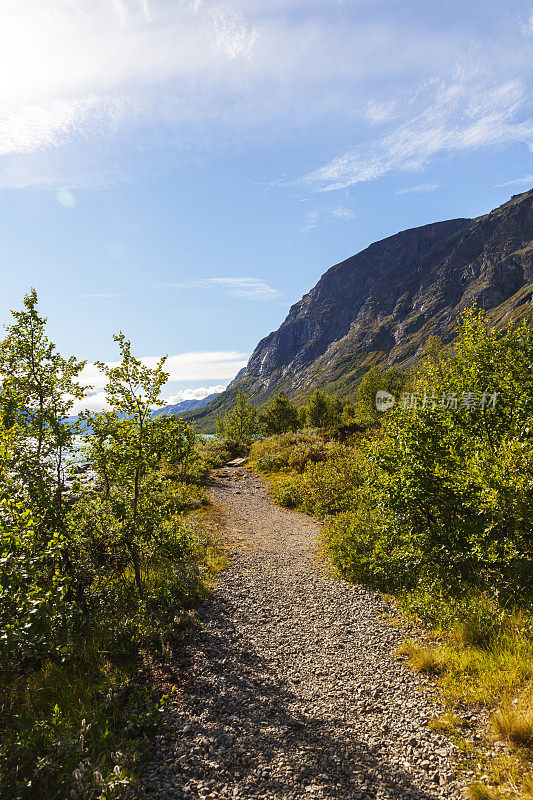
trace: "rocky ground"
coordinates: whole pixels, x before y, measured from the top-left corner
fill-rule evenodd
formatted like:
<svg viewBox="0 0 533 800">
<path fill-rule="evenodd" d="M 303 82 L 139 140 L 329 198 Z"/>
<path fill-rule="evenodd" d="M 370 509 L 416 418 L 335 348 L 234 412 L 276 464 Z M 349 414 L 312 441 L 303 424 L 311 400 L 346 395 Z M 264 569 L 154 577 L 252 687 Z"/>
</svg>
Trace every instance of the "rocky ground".
<svg viewBox="0 0 533 800">
<path fill-rule="evenodd" d="M 421 683 L 394 654 L 405 632 L 391 625 L 386 606 L 372 590 L 335 580 L 315 561 L 315 539 L 320 525 L 309 517 L 274 506 L 268 498 L 262 481 L 245 468 L 225 468 L 214 473 L 211 496 L 223 512 L 234 551 L 228 568 L 219 576 L 215 593 L 199 608 L 200 630 L 185 643 L 176 657 L 176 665 L 187 681 L 169 711 L 169 731 L 154 742 L 152 758 L 144 767 L 136 793 L 139 798 L 332 798 L 395 798 L 425 800 L 462 796 L 454 774 L 452 744 L 426 725 L 439 711 L 421 689 Z"/>
</svg>

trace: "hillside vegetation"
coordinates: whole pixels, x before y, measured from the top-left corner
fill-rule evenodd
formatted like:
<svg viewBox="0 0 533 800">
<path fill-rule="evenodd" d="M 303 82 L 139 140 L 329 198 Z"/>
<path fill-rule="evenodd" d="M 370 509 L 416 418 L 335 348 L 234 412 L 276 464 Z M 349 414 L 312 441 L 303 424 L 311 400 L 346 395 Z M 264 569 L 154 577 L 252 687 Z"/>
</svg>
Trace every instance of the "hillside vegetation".
<svg viewBox="0 0 533 800">
<path fill-rule="evenodd" d="M 486 313 L 470 311 L 463 316 L 453 350 L 430 341 L 421 367 L 405 376 L 394 407 L 383 415 L 372 409 L 370 399 L 375 389 L 389 387 L 399 377 L 373 369 L 362 384 L 358 403 L 321 427 L 292 430 L 255 442 L 250 453 L 256 468 L 270 477 L 276 502 L 325 518 L 322 548 L 340 575 L 351 581 L 361 581 L 395 596 L 407 614 L 429 624 L 428 642 L 408 642 L 404 649 L 416 669 L 437 675 L 450 713 L 433 724 L 451 732 L 467 754 L 474 746 L 462 736 L 464 714 L 474 706 L 487 721 L 477 733 L 490 757 L 479 754 L 478 765 L 481 783 L 472 785 L 472 798 L 531 796 L 533 780 L 533 325 L 526 320 L 500 332 L 488 325 Z"/>
</svg>

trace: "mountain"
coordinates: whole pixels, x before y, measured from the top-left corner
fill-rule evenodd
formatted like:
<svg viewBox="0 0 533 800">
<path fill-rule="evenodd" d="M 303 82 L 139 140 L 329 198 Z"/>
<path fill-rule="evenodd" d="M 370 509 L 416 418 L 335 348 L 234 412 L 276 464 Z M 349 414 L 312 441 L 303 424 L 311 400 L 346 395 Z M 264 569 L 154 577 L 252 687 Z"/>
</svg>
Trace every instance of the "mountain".
<svg viewBox="0 0 533 800">
<path fill-rule="evenodd" d="M 172 414 L 176 415 L 180 415 L 186 412 L 202 408 L 217 397 L 218 393 L 214 393 L 198 400 L 185 400 L 176 404 L 168 405 L 156 410 L 152 413 L 152 417 L 163 415 L 168 415 Z"/>
<path fill-rule="evenodd" d="M 445 343 L 452 339 L 459 314 L 474 303 L 487 310 L 496 326 L 502 326 L 531 308 L 533 293 L 533 190 L 515 196 L 494 211 L 474 219 L 453 219 L 403 231 L 380 241 L 329 269 L 310 292 L 294 305 L 280 327 L 258 343 L 247 365 L 225 391 L 202 409 L 187 416 L 194 419 L 200 431 L 213 428 L 215 415 L 225 413 L 232 405 L 239 388 L 244 389 L 260 406 L 280 390 L 300 401 L 320 386 L 346 398 L 353 397 L 360 379 L 372 364 L 407 365 L 420 357 L 429 336 L 439 336 Z"/>
<path fill-rule="evenodd" d="M 176 404 L 170 405 L 157 409 L 152 412 L 152 418 L 163 415 L 175 414 L 180 416 L 186 412 L 195 410 L 201 408 L 215 399 L 219 393 L 213 393 L 199 400 L 190 400 L 182 401 Z M 78 415 L 65 417 L 65 421 L 73 424 L 78 421 Z M 121 413 L 117 415 L 119 419 L 123 419 L 128 415 Z M 92 430 L 86 427 L 85 430 Z"/>
</svg>

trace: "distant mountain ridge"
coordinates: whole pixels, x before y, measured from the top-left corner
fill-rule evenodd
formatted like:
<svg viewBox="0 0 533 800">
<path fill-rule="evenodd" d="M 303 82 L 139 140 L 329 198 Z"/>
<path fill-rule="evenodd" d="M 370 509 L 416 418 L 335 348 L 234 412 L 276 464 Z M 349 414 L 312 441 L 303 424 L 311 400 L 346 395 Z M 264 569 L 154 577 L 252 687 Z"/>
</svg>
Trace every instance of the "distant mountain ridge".
<svg viewBox="0 0 533 800">
<path fill-rule="evenodd" d="M 152 414 L 152 418 L 159 416 L 174 415 L 181 415 L 188 411 L 192 411 L 201 408 L 216 398 L 218 393 L 213 393 L 201 399 L 184 400 L 176 404 L 167 405 L 153 411 Z M 66 418 L 66 421 L 73 423 L 79 418 L 75 415 Z M 127 415 L 122 413 L 117 416 L 121 419 L 124 419 Z"/>
<path fill-rule="evenodd" d="M 178 415 L 188 411 L 199 409 L 203 407 L 216 398 L 218 393 L 213 393 L 201 399 L 184 400 L 176 404 L 167 405 L 159 409 L 154 410 L 152 417 L 175 414 L 173 415 Z"/>
<path fill-rule="evenodd" d="M 373 363 L 385 366 L 410 364 L 420 358 L 429 336 L 438 336 L 445 342 L 452 340 L 459 313 L 474 303 L 490 312 L 494 325 L 503 326 L 532 307 L 533 285 L 533 189 L 513 197 L 497 209 L 474 219 L 459 218 L 403 231 L 380 241 L 329 269 L 310 292 L 294 305 L 280 327 L 259 342 L 248 363 L 226 390 L 201 409 L 187 413 L 201 431 L 213 429 L 216 415 L 231 409 L 239 387 L 244 389 L 260 406 L 274 394 L 282 391 L 299 401 L 319 386 L 347 398 L 353 397 L 360 379 Z"/>
</svg>

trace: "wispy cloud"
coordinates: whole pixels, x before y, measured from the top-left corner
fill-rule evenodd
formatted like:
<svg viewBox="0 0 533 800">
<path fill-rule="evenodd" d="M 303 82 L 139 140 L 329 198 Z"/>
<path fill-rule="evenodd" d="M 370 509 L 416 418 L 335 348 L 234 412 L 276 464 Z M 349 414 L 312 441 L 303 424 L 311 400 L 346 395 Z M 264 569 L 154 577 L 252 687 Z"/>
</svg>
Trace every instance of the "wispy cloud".
<svg viewBox="0 0 533 800">
<path fill-rule="evenodd" d="M 496 188 L 500 188 L 512 186 L 533 186 L 533 174 L 529 174 L 522 177 L 518 178 L 496 185 Z"/>
<path fill-rule="evenodd" d="M 349 221 L 353 219 L 357 216 L 355 212 L 351 209 L 343 206 L 339 206 L 331 210 L 331 215 L 336 219 L 344 220 Z"/>
<path fill-rule="evenodd" d="M 431 192 L 436 190 L 440 188 L 440 184 L 434 183 L 427 183 L 408 187 L 396 190 L 395 194 L 402 195 L 414 193 L 420 193 Z"/>
<path fill-rule="evenodd" d="M 513 25 L 503 12 L 488 14 L 487 36 L 473 35 L 470 24 L 440 25 L 438 9 L 414 22 L 397 11 L 397 2 L 361 3 L 328 0 L 92 0 L 27 0 L 5 4 L 0 31 L 0 72 L 10 76 L 0 86 L 0 186 L 104 186 L 189 157 L 192 149 L 210 153 L 223 148 L 295 137 L 319 124 L 354 132 L 354 149 L 327 166 L 334 177 L 328 179 L 326 167 L 312 175 L 314 184 L 328 186 L 348 181 L 347 171 L 364 181 L 411 162 L 418 163 L 439 150 L 431 140 L 444 136 L 440 152 L 485 145 L 494 126 L 494 140 L 502 144 L 523 140 L 526 119 L 493 118 L 481 112 L 469 123 L 468 100 L 464 109 L 466 125 L 460 122 L 462 110 L 439 121 L 439 99 L 423 120 L 402 126 L 385 141 L 361 143 L 368 124 L 386 124 L 403 119 L 410 104 L 404 101 L 407 88 L 441 80 L 442 86 L 451 86 L 458 69 L 470 73 L 481 99 L 498 78 L 502 85 L 520 74 L 526 80 L 532 72 L 528 37 L 533 29 L 532 17 Z M 489 21 L 506 19 L 505 27 Z"/>
<path fill-rule="evenodd" d="M 300 230 L 303 233 L 307 233 L 310 231 L 319 227 L 320 216 L 320 212 L 317 210 L 312 210 L 306 214 L 304 223 Z"/>
<path fill-rule="evenodd" d="M 528 37 L 533 36 L 533 9 L 530 14 L 529 18 L 526 23 L 521 26 L 521 30 L 524 36 Z"/>
<path fill-rule="evenodd" d="M 128 148 L 145 147 L 131 135 L 133 129 L 157 142 L 151 122 L 159 120 L 158 129 L 172 130 L 175 138 L 176 128 L 214 116 L 211 107 L 215 91 L 220 94 L 220 76 L 228 91 L 239 86 L 233 68 L 224 64 L 249 58 L 256 35 L 232 1 L 208 3 L 198 0 L 132 0 L 79 0 L 57 4 L 57 0 L 28 0 L 23 3 L 12 3 L 3 13 L 0 35 L 0 70 L 11 79 L 0 84 L 0 156 L 11 156 L 0 173 L 0 185 L 52 184 L 71 170 L 70 186 L 87 185 L 92 170 L 82 168 L 84 160 L 91 159 L 94 179 L 99 184 L 124 179 L 123 167 L 113 169 L 116 152 L 110 145 L 113 140 L 124 153 L 124 132 L 129 131 Z M 54 151 L 63 149 L 63 158 L 54 164 Z"/>
<path fill-rule="evenodd" d="M 358 217 L 354 210 L 345 206 L 340 205 L 338 206 L 311 210 L 306 214 L 303 226 L 299 229 L 301 233 L 307 233 L 312 230 L 318 228 L 324 223 L 328 224 L 334 221 L 350 221 Z"/>
<path fill-rule="evenodd" d="M 328 166 L 340 176 L 331 180 L 315 170 L 316 185 L 343 183 L 347 168 L 366 181 L 415 158 L 401 158 L 397 151 L 408 146 L 399 134 L 386 142 L 363 142 L 368 125 L 387 125 L 405 119 L 411 104 L 405 101 L 408 89 L 429 83 L 451 86 L 458 71 L 470 74 L 481 98 L 498 79 L 502 85 L 520 75 L 524 80 L 524 96 L 532 69 L 529 48 L 533 17 L 514 18 L 491 7 L 485 34 L 474 34 L 470 24 L 440 25 L 439 12 L 407 19 L 396 2 L 341 2 L 337 0 L 100 0 L 27 0 L 5 4 L 0 31 L 0 71 L 11 78 L 0 86 L 0 186 L 105 186 L 190 157 L 192 148 L 208 154 L 249 141 L 256 144 L 302 134 L 320 123 L 354 133 L 354 147 L 340 159 L 352 159 L 349 168 L 337 159 Z M 500 144 L 522 141 L 519 124 L 525 125 L 525 116 L 508 121 L 507 133 L 497 121 L 496 139 Z M 470 147 L 483 146 L 489 135 L 478 128 L 468 131 L 459 120 L 458 136 L 471 135 Z M 441 152 L 452 152 L 456 119 L 449 119 Z M 417 138 L 423 151 L 436 152 L 428 137 Z"/>
<path fill-rule="evenodd" d="M 169 283 L 165 285 L 171 288 L 202 289 L 211 290 L 219 288 L 227 291 L 230 295 L 255 301 L 263 301 L 276 299 L 281 297 L 281 293 L 262 279 L 247 277 L 216 277 L 212 278 L 199 279 L 181 283 Z"/>
<path fill-rule="evenodd" d="M 366 105 L 365 114 L 366 118 L 373 124 L 380 124 L 394 119 L 397 115 L 397 101 L 393 100 L 384 102 L 380 102 L 374 99 L 370 99 Z"/>
<path fill-rule="evenodd" d="M 304 177 L 302 184 L 323 191 L 343 189 L 361 182 L 374 180 L 392 171 L 419 171 L 438 156 L 480 148 L 521 142 L 528 143 L 533 139 L 533 119 L 520 114 L 526 100 L 525 89 L 518 80 L 487 87 L 468 81 L 458 81 L 449 85 L 439 85 L 434 99 L 421 113 L 383 138 L 375 140 L 368 145 L 346 153 Z"/>
</svg>

